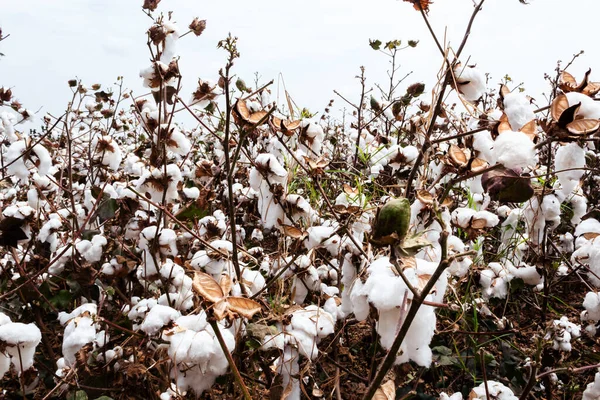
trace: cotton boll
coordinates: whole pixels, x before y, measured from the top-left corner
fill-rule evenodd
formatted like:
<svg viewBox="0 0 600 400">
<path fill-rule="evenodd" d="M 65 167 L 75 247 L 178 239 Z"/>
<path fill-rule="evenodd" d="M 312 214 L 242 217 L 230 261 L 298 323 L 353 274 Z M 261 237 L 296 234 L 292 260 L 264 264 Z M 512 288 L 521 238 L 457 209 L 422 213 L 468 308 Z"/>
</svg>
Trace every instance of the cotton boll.
<svg viewBox="0 0 600 400">
<path fill-rule="evenodd" d="M 570 107 L 579 103 L 581 104 L 578 111 L 578 115 L 588 119 L 600 119 L 600 106 L 593 99 L 588 96 L 581 93 L 575 92 L 565 93 Z"/>
<path fill-rule="evenodd" d="M 518 400 L 519 398 L 515 396 L 511 389 L 499 382 L 491 380 L 487 380 L 489 381 L 482 383 L 477 387 L 473 388 L 469 395 L 469 400 L 487 400 L 488 398 L 500 400 Z"/>
<path fill-rule="evenodd" d="M 545 339 L 553 339 L 553 346 L 554 350 L 559 350 L 567 352 L 570 352 L 572 348 L 571 343 L 571 338 L 578 338 L 580 335 L 580 326 L 570 322 L 566 316 L 562 316 L 559 320 L 554 320 L 552 325 L 546 334 Z"/>
<path fill-rule="evenodd" d="M 19 375 L 33 366 L 35 350 L 41 339 L 41 333 L 38 327 L 34 323 L 28 324 L 8 322 L 0 326 L 0 342 L 6 343 L 6 355 L 0 352 L 0 377 L 7 373 L 9 361 L 14 365 Z M 13 357 L 9 359 L 7 356 Z"/>
<path fill-rule="evenodd" d="M 500 134 L 494 143 L 493 152 L 493 158 L 497 164 L 498 162 L 508 169 L 534 167 L 537 162 L 537 157 L 534 144 L 523 132 L 513 132 L 509 131 Z"/>
<path fill-rule="evenodd" d="M 504 111 L 508 118 L 510 125 L 514 130 L 518 130 L 529 122 L 535 119 L 534 109 L 533 108 L 530 100 L 523 94 L 516 91 L 505 95 L 504 98 Z"/>
<path fill-rule="evenodd" d="M 478 132 L 473 135 L 473 147 L 478 153 L 478 158 L 479 158 L 491 164 L 495 161 L 494 150 L 493 152 L 494 144 L 494 140 L 493 140 L 490 132 L 486 130 L 487 131 Z"/>
<path fill-rule="evenodd" d="M 597 372 L 594 377 L 594 381 L 587 384 L 586 388 L 583 393 L 582 398 L 582 400 L 596 400 L 600 399 L 600 372 Z"/>
<path fill-rule="evenodd" d="M 439 400 L 463 400 L 463 397 L 461 393 L 459 392 L 455 393 L 451 395 L 450 396 L 443 392 L 440 394 Z"/>
<path fill-rule="evenodd" d="M 501 263 L 490 263 L 487 269 L 480 272 L 480 284 L 483 290 L 482 292 L 484 300 L 491 297 L 500 298 L 500 299 L 505 298 L 508 293 L 508 282 L 512 281 L 512 276 L 506 268 Z"/>
<path fill-rule="evenodd" d="M 573 142 L 558 148 L 555 155 L 555 170 L 564 172 L 557 172 L 557 176 L 562 187 L 563 192 L 566 196 L 574 190 L 579 184 L 579 182 L 585 171 L 582 169 L 586 166 L 585 152 L 577 143 Z M 568 169 L 570 171 L 562 171 Z"/>
<path fill-rule="evenodd" d="M 460 63 L 454 69 L 455 78 L 458 86 L 458 90 L 467 101 L 477 101 L 484 93 L 486 89 L 486 77 L 480 70 L 474 67 L 466 66 L 463 67 Z"/>
</svg>

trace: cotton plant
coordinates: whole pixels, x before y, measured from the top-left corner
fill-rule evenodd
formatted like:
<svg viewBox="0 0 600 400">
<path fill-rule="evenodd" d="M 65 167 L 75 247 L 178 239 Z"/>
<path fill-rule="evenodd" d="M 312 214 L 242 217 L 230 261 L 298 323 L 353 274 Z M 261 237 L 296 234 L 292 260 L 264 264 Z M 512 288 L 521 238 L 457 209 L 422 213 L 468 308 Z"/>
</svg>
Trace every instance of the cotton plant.
<svg viewBox="0 0 600 400">
<path fill-rule="evenodd" d="M 97 318 L 97 305 L 92 303 L 87 303 L 78 307 L 69 313 L 65 312 L 60 312 L 58 318 L 61 325 L 65 326 L 62 349 L 63 357 L 57 361 L 58 371 L 73 368 L 74 368 L 77 360 L 76 354 L 83 346 L 92 343 L 95 350 L 102 348 L 110 341 L 107 331 L 102 330 Z M 64 371 L 59 374 L 63 375 Z"/>
<path fill-rule="evenodd" d="M 587 322 L 588 324 L 585 328 L 585 333 L 593 337 L 596 335 L 598 324 L 600 321 L 600 295 L 595 292 L 589 292 L 585 295 L 582 306 L 586 310 L 582 311 L 580 318 L 582 322 Z"/>
</svg>

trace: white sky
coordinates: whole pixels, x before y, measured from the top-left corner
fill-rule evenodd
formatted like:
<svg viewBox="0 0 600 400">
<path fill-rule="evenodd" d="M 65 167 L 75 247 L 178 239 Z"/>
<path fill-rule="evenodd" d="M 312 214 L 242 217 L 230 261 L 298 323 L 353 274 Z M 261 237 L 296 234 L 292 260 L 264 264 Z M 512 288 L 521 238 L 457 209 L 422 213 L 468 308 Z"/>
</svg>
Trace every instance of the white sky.
<svg viewBox="0 0 600 400">
<path fill-rule="evenodd" d="M 398 0 L 306 0 L 299 2 L 272 0 L 224 0 L 211 2 L 198 0 L 162 0 L 158 11 L 174 11 L 174 19 L 184 28 L 196 16 L 207 20 L 207 29 L 200 38 L 190 35 L 177 42 L 186 95 L 194 89 L 197 78 L 216 80 L 226 55 L 224 51 L 216 49 L 216 43 L 230 32 L 238 37 L 241 56 L 233 70 L 249 84 L 253 82 L 254 72 L 259 72 L 262 84 L 282 73 L 288 90 L 298 105 L 319 112 L 333 97 L 336 110 L 344 106 L 343 101 L 333 94 L 334 88 L 355 101 L 360 92 L 356 77 L 361 65 L 365 66 L 369 86 L 387 81 L 388 58 L 368 47 L 368 40 L 419 39 L 419 47 L 400 52 L 401 69 L 399 75 L 414 71 L 401 87 L 421 80 L 431 89 L 442 60 L 418 12 L 408 3 Z M 138 73 L 149 64 L 145 33 L 151 21 L 141 10 L 142 0 L 0 0 L 0 28 L 11 37 L 0 43 L 0 85 L 11 87 L 18 98 L 28 109 L 60 113 L 71 95 L 66 81 L 78 76 L 85 84 L 100 83 L 107 87 L 120 75 L 124 76 L 126 87 L 134 90 L 135 95 L 144 93 Z M 543 101 L 542 94 L 548 87 L 543 78 L 544 72 L 552 73 L 557 60 L 569 61 L 575 52 L 586 50 L 571 70 L 579 78 L 588 67 L 596 68 L 592 76 L 600 77 L 600 49 L 590 16 L 599 15 L 600 7 L 598 0 L 532 0 L 526 7 L 515 0 L 487 0 L 476 20 L 463 59 L 470 57 L 469 64 L 477 64 L 483 71 L 491 73 L 494 84 L 508 73 L 516 83 L 525 82 L 526 93 Z M 437 0 L 431 6 L 430 21 L 442 41 L 444 36 L 457 48 L 473 8 L 473 0 Z"/>
</svg>

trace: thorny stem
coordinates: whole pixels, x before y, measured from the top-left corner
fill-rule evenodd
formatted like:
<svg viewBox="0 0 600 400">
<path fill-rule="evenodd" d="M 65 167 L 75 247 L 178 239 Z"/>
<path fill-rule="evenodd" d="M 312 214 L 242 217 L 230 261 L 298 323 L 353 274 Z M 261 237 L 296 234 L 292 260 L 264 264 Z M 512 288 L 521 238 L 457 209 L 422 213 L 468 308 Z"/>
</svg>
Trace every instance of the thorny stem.
<svg viewBox="0 0 600 400">
<path fill-rule="evenodd" d="M 221 334 L 220 329 L 216 320 L 211 316 L 208 321 L 212 328 L 217 338 L 221 348 L 224 353 L 226 357 L 235 379 L 238 384 L 241 391 L 245 400 L 252 400 L 252 397 L 251 397 L 247 387 L 246 387 L 238 369 L 237 368 L 233 359 Z"/>
<path fill-rule="evenodd" d="M 440 235 L 441 255 L 442 253 L 441 261 L 422 291 L 419 296 L 415 297 L 412 302 L 400 329 L 386 356 L 362 400 L 371 400 L 388 372 L 393 365 L 396 359 L 398 351 L 403 342 L 410 327 L 426 297 L 431 291 L 437 281 L 448 266 L 450 261 L 447 254 L 447 250 L 448 232 L 442 231 Z"/>
</svg>

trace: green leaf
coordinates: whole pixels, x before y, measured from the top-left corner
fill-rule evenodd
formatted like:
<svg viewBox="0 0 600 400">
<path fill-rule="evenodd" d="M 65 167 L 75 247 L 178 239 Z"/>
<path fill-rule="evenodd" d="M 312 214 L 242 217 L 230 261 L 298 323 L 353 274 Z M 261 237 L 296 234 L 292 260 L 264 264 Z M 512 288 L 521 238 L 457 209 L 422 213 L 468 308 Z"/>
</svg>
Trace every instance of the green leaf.
<svg viewBox="0 0 600 400">
<path fill-rule="evenodd" d="M 195 221 L 200 219 L 210 214 L 209 213 L 208 210 L 198 207 L 194 202 L 192 204 L 180 211 L 176 216 L 178 220 L 183 221 Z"/>
<path fill-rule="evenodd" d="M 372 49 L 375 50 L 380 50 L 380 49 L 382 42 L 379 40 L 369 40 L 369 44 Z"/>
<path fill-rule="evenodd" d="M 89 398 L 88 397 L 85 391 L 81 390 L 78 390 L 78 391 L 70 393 L 67 397 L 68 400 L 86 400 Z"/>
<path fill-rule="evenodd" d="M 56 295 L 52 296 L 49 300 L 52 305 L 59 309 L 64 309 L 68 307 L 72 302 L 73 298 L 71 292 L 67 290 L 60 290 Z"/>
<path fill-rule="evenodd" d="M 403 242 L 402 245 L 397 248 L 403 256 L 412 256 L 418 253 L 422 248 L 430 246 L 431 244 L 428 240 L 423 237 L 425 232 L 422 232 L 406 237 Z"/>
<path fill-rule="evenodd" d="M 400 46 L 401 45 L 401 41 L 399 40 L 395 40 L 387 42 L 386 41 L 385 48 L 389 50 L 393 50 Z"/>
</svg>

